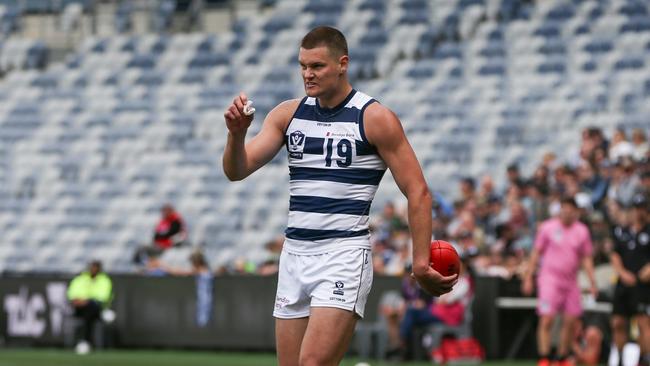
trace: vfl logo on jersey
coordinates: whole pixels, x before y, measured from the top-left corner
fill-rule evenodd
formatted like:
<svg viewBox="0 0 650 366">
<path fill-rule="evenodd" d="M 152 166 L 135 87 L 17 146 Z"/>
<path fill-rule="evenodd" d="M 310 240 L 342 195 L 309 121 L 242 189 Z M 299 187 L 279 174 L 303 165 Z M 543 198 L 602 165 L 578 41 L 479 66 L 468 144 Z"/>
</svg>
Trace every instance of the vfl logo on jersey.
<svg viewBox="0 0 650 366">
<path fill-rule="evenodd" d="M 303 159 L 303 153 L 305 142 L 305 134 L 300 131 L 293 131 L 289 136 L 288 140 L 288 144 L 289 156 L 296 159 Z"/>
<path fill-rule="evenodd" d="M 343 282 L 339 281 L 336 281 L 335 284 L 336 289 L 333 292 L 334 295 L 344 296 L 344 291 L 342 290 L 344 286 Z"/>
</svg>

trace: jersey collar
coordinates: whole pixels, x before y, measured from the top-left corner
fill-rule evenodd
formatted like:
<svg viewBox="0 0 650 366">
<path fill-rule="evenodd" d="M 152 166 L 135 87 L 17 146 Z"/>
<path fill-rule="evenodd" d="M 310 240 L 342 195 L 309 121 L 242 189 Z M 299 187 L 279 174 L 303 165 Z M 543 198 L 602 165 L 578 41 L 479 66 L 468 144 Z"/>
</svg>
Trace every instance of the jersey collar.
<svg viewBox="0 0 650 366">
<path fill-rule="evenodd" d="M 336 106 L 332 108 L 324 108 L 320 106 L 318 98 L 315 99 L 316 109 L 319 115 L 327 116 L 331 116 L 336 114 L 342 110 L 348 103 L 356 93 L 356 90 L 353 88 L 344 100 Z"/>
</svg>

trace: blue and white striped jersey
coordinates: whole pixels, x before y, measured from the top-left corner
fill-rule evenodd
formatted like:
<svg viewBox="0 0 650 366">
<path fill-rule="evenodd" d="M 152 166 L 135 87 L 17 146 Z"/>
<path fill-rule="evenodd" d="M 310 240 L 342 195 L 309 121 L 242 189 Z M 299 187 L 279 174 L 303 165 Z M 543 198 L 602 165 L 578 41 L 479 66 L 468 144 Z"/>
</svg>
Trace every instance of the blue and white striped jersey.
<svg viewBox="0 0 650 366">
<path fill-rule="evenodd" d="M 287 129 L 285 136 L 288 153 L 290 177 L 290 199 L 288 224 L 285 234 L 286 238 L 285 249 L 300 254 L 321 253 L 345 247 L 369 248 L 369 212 L 371 203 L 386 169 L 386 165 L 373 146 L 369 144 L 364 134 L 363 115 L 365 108 L 376 100 L 366 94 L 353 90 L 336 108 L 328 109 L 320 107 L 316 98 L 306 97 L 302 100 Z"/>
</svg>

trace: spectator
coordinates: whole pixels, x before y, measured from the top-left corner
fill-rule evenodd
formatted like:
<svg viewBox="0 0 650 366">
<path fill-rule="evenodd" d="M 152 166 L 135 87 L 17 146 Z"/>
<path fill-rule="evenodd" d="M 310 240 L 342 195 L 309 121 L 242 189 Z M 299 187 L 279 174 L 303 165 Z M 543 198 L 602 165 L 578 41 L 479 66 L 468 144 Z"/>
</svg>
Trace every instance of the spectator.
<svg viewBox="0 0 650 366">
<path fill-rule="evenodd" d="M 284 242 L 284 236 L 278 236 L 278 237 L 268 242 L 265 246 L 265 248 L 269 254 L 269 257 L 261 264 L 257 270 L 258 274 L 263 275 L 273 275 L 278 273 L 279 267 L 279 260 L 282 250 Z"/>
<path fill-rule="evenodd" d="M 641 174 L 640 180 L 640 184 L 637 190 L 638 192 L 648 198 L 650 197 L 650 171 L 646 171 Z"/>
<path fill-rule="evenodd" d="M 73 278 L 67 290 L 67 296 L 74 310 L 74 317 L 82 320 L 83 339 L 78 342 L 75 349 L 78 354 L 85 354 L 89 352 L 93 341 L 92 337 L 96 322 L 101 321 L 102 311 L 108 307 L 112 298 L 112 282 L 108 275 L 102 271 L 102 265 L 100 261 L 95 260 L 90 263 L 87 271 L 85 271 Z"/>
<path fill-rule="evenodd" d="M 491 200 L 498 197 L 495 190 L 494 182 L 491 176 L 486 174 L 481 178 L 480 189 L 477 195 L 477 204 L 485 204 Z"/>
<path fill-rule="evenodd" d="M 158 248 L 147 248 L 146 253 L 145 265 L 142 271 L 143 275 L 154 277 L 162 277 L 172 273 L 174 271 L 164 265 L 160 258 L 162 254 Z"/>
<path fill-rule="evenodd" d="M 473 178 L 469 177 L 465 177 L 460 180 L 459 189 L 460 196 L 458 200 L 465 204 L 469 202 L 476 201 L 475 182 Z"/>
<path fill-rule="evenodd" d="M 650 149 L 650 145 L 647 140 L 646 135 L 644 130 L 640 128 L 637 128 L 632 131 L 632 136 L 631 140 L 633 147 L 633 156 L 636 161 L 640 161 L 644 159 L 647 155 L 647 154 Z"/>
<path fill-rule="evenodd" d="M 402 278 L 401 291 L 405 306 L 404 315 L 401 320 L 399 333 L 400 337 L 402 357 L 407 360 L 411 357 L 412 335 L 412 330 L 417 316 L 428 317 L 428 308 L 432 301 L 432 297 L 422 290 L 412 276 L 408 275 L 410 269 L 409 267 Z M 403 325 L 406 318 L 406 314 L 410 314 L 408 319 L 409 324 Z"/>
<path fill-rule="evenodd" d="M 187 235 L 184 223 L 181 217 L 170 204 L 165 204 L 161 210 L 161 218 L 155 229 L 153 241 L 156 246 L 164 250 L 174 246 L 179 246 L 184 244 L 187 238 Z"/>
<path fill-rule="evenodd" d="M 388 339 L 388 348 L 385 356 L 390 360 L 399 357 L 401 353 L 401 343 L 399 330 L 401 322 L 403 318 L 405 310 L 405 304 L 404 299 L 398 291 L 392 290 L 382 294 L 379 305 L 379 316 L 382 323 L 386 328 Z M 410 267 L 404 269 L 404 277 L 410 277 L 411 269 Z"/>
<path fill-rule="evenodd" d="M 602 348 L 603 336 L 603 332 L 600 327 L 594 324 L 588 324 L 583 326 L 583 322 L 580 318 L 576 323 L 575 338 L 572 348 L 575 360 L 578 364 L 590 366 L 598 365 L 600 358 Z"/>
<path fill-rule="evenodd" d="M 521 177 L 518 165 L 515 163 L 508 165 L 506 172 L 508 184 L 508 188 L 512 186 L 520 186 L 523 182 L 523 178 Z"/>
<path fill-rule="evenodd" d="M 551 328 L 556 317 L 562 313 L 562 326 L 558 350 L 558 359 L 560 366 L 569 364 L 567 357 L 574 338 L 575 322 L 582 313 L 580 291 L 577 281 L 577 274 L 580 266 L 584 267 L 590 280 L 592 296 L 596 297 L 597 292 L 592 259 L 592 246 L 589 232 L 586 226 L 578 221 L 579 210 L 573 198 L 566 198 L 562 200 L 559 217 L 550 219 L 541 224 L 537 234 L 522 287 L 523 294 L 532 295 L 533 287 L 533 275 L 541 258 L 541 264 L 537 278 L 538 296 L 538 306 L 537 311 L 540 318 L 538 325 L 537 335 L 539 359 L 538 366 L 546 366 L 551 364 L 550 354 L 551 348 Z"/>
<path fill-rule="evenodd" d="M 600 207 L 601 203 L 607 194 L 608 182 L 598 174 L 596 168 L 586 161 L 582 161 L 578 169 L 578 177 L 581 191 L 589 195 L 591 206 L 595 208 Z"/>
<path fill-rule="evenodd" d="M 618 355 L 622 355 L 624 346 L 627 342 L 628 329 L 627 324 L 627 319 L 634 318 L 640 330 L 640 345 L 643 356 L 642 364 L 646 365 L 650 364 L 650 314 L 648 310 L 650 306 L 650 222 L 648 218 L 648 202 L 643 195 L 634 196 L 630 225 L 620 225 L 615 227 L 613 233 L 615 244 L 615 249 L 611 256 L 611 262 L 618 276 L 618 280 L 614 294 L 612 322 L 614 350 Z"/>
<path fill-rule="evenodd" d="M 167 270 L 168 272 L 175 275 L 194 276 L 196 280 L 196 324 L 200 327 L 206 327 L 211 319 L 213 299 L 213 276 L 208 263 L 203 253 L 199 250 L 195 250 L 191 254 L 188 259 L 191 265 L 190 270 L 174 269 Z"/>
<path fill-rule="evenodd" d="M 548 192 L 548 185 L 543 191 L 540 185 L 533 183 L 527 185 L 526 190 L 526 194 L 530 201 L 529 209 L 530 221 L 532 229 L 536 229 L 538 223 L 539 223 L 549 218 L 548 217 L 549 205 L 547 196 Z"/>
<path fill-rule="evenodd" d="M 553 176 L 552 191 L 561 195 L 567 195 L 566 190 L 567 180 L 572 173 L 571 167 L 567 165 L 563 165 L 555 169 Z"/>
<path fill-rule="evenodd" d="M 557 161 L 557 157 L 555 153 L 551 152 L 546 152 L 543 156 L 542 158 L 541 167 L 545 168 L 549 172 L 554 170 L 556 167 Z"/>
<path fill-rule="evenodd" d="M 534 172 L 529 184 L 534 186 L 538 189 L 541 194 L 546 195 L 549 193 L 550 187 L 549 183 L 549 179 L 550 169 L 543 165 L 540 165 Z"/>
<path fill-rule="evenodd" d="M 161 257 L 163 251 L 175 246 L 181 246 L 187 243 L 187 232 L 182 218 L 170 204 L 164 204 L 161 209 L 161 217 L 155 228 L 153 238 L 152 245 L 148 245 L 139 247 L 134 254 L 133 258 L 133 262 L 138 265 L 147 267 L 151 265 L 157 265 L 157 258 L 149 258 L 149 256 Z M 155 276 L 156 271 L 153 272 Z"/>
<path fill-rule="evenodd" d="M 623 158 L 615 164 L 615 166 L 613 178 L 607 194 L 609 199 L 624 207 L 628 207 L 631 205 L 634 194 L 640 189 L 641 183 L 639 178 L 635 171 L 635 165 L 632 159 L 628 158 Z"/>
<path fill-rule="evenodd" d="M 402 343 L 405 347 L 413 343 L 413 335 L 415 327 L 422 327 L 439 323 L 451 326 L 455 326 L 459 325 L 464 321 L 465 309 L 470 302 L 473 296 L 473 286 L 469 271 L 465 265 L 465 261 L 461 261 L 460 275 L 457 283 L 454 287 L 451 292 L 442 295 L 434 300 L 418 297 L 407 306 L 400 328 L 400 336 Z"/>
<path fill-rule="evenodd" d="M 634 155 L 635 149 L 634 145 L 628 141 L 625 132 L 622 128 L 618 128 L 615 132 L 612 138 L 612 143 L 611 147 L 609 151 L 609 157 L 611 161 L 617 161 L 623 158 L 627 157 L 631 157 Z"/>
</svg>

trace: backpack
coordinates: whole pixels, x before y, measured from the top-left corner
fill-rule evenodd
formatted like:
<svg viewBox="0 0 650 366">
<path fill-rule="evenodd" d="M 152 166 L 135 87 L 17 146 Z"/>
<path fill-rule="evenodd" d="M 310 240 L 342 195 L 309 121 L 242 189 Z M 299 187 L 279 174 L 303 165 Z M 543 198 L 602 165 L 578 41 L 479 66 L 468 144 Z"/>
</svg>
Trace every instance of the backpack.
<svg viewBox="0 0 650 366">
<path fill-rule="evenodd" d="M 483 348 L 474 337 L 464 338 L 465 339 L 446 338 L 442 340 L 439 347 L 433 350 L 431 354 L 431 359 L 438 364 L 459 364 L 461 363 L 466 364 L 470 363 L 472 364 L 481 363 L 485 358 L 485 352 Z"/>
</svg>

